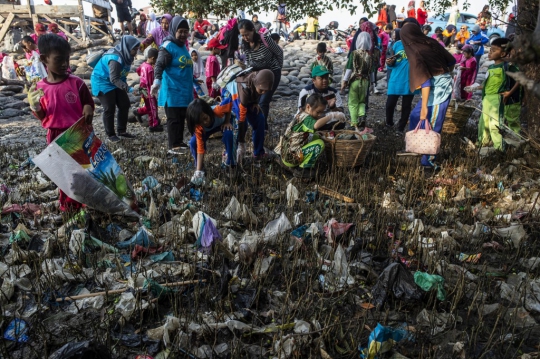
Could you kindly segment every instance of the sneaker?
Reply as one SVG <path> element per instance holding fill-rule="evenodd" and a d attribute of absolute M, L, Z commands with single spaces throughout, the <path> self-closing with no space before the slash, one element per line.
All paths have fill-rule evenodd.
<path fill-rule="evenodd" d="M 159 125 L 154 127 L 149 127 L 149 132 L 162 132 L 164 131 L 163 126 Z"/>
<path fill-rule="evenodd" d="M 179 145 L 180 146 L 168 150 L 168 154 L 176 155 L 180 155 L 186 153 L 189 149 L 189 147 L 184 143 L 183 143 Z"/>
<path fill-rule="evenodd" d="M 376 94 L 381 94 L 381 91 L 379 90 L 375 87 L 373 93 Z"/>
<path fill-rule="evenodd" d="M 109 142 L 113 143 L 117 143 L 121 141 L 121 140 L 118 136 L 114 135 L 115 136 L 110 136 L 108 139 Z"/>
<path fill-rule="evenodd" d="M 119 136 L 126 139 L 132 139 L 136 138 L 136 136 L 126 132 L 127 133 L 119 133 L 118 136 Z"/>
<path fill-rule="evenodd" d="M 140 124 L 143 124 L 143 121 L 142 116 L 138 113 L 138 109 L 134 109 L 132 112 L 136 119 Z"/>

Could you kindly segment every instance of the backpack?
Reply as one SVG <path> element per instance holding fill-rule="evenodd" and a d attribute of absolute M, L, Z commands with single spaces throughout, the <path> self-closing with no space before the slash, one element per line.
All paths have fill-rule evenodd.
<path fill-rule="evenodd" d="M 246 69 L 245 67 L 239 64 L 235 63 L 228 66 L 223 69 L 218 75 L 216 80 L 218 85 L 222 88 L 225 88 L 228 83 L 235 79 L 239 76 L 245 75 L 252 71 L 251 67 Z"/>
<path fill-rule="evenodd" d="M 107 51 L 104 49 L 100 49 L 102 50 L 99 50 L 92 52 L 89 53 L 86 59 L 86 62 L 89 67 L 95 68 L 99 61 L 105 53 Z"/>

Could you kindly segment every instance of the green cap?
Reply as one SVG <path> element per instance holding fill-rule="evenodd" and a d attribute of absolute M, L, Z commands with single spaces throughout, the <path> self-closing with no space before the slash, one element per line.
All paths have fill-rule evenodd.
<path fill-rule="evenodd" d="M 326 66 L 320 65 L 319 65 L 314 67 L 311 74 L 313 78 L 318 76 L 322 76 L 326 75 L 330 73 Z"/>

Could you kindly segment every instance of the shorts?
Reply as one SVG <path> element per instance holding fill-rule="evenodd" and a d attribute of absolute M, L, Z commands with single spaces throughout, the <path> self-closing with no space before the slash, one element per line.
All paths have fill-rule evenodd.
<path fill-rule="evenodd" d="M 116 8 L 119 22 L 121 23 L 126 22 L 124 21 L 131 22 L 132 20 L 132 18 L 128 8 L 121 6 L 123 7 L 118 7 Z"/>

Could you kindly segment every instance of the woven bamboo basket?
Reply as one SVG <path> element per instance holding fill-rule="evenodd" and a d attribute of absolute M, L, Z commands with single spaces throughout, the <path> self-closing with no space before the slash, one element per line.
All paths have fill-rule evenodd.
<path fill-rule="evenodd" d="M 469 119 L 475 110 L 475 108 L 470 106 L 466 105 L 467 101 L 463 103 L 458 102 L 457 109 L 456 106 L 455 100 L 451 100 L 446 114 L 445 121 L 443 125 L 442 133 L 449 134 L 456 134 L 460 132 L 466 125 Z"/>
<path fill-rule="evenodd" d="M 372 147 L 376 140 L 376 136 L 366 133 L 367 139 L 362 139 L 361 135 L 359 139 L 346 140 L 342 139 L 338 139 L 339 135 L 344 134 L 350 134 L 357 135 L 358 133 L 352 130 L 335 130 L 333 139 L 328 138 L 329 131 L 320 131 L 319 134 L 325 145 L 325 149 L 324 149 L 328 161 L 331 166 L 349 168 L 354 168 L 363 164 Z"/>

